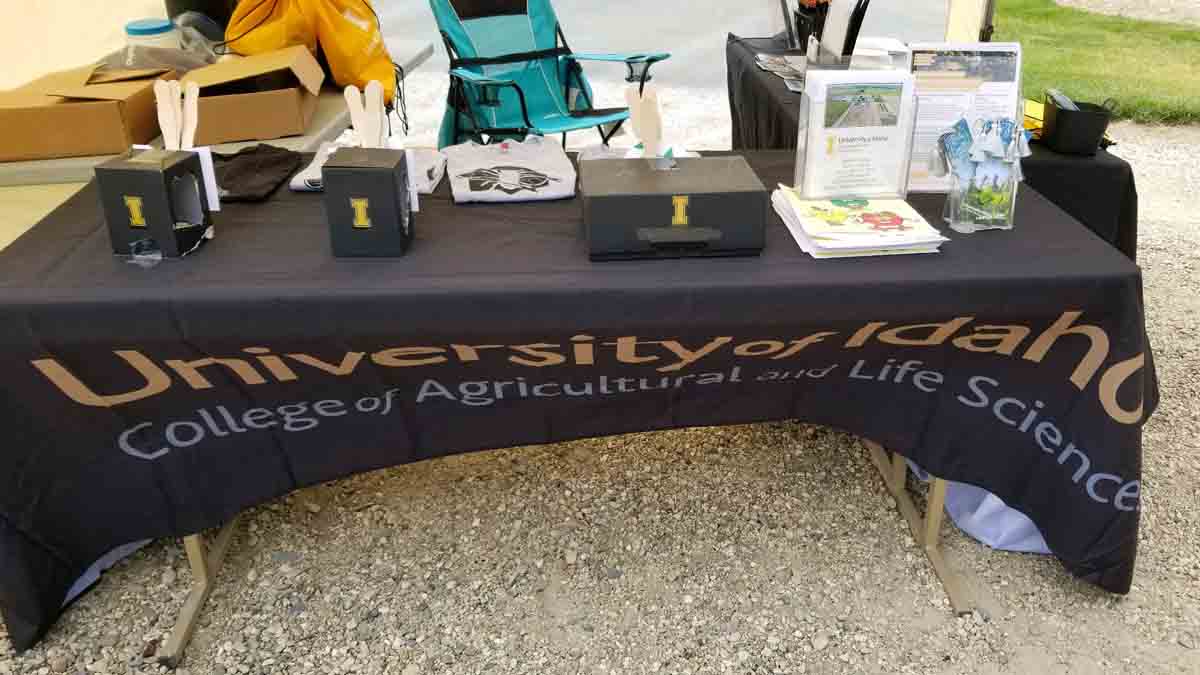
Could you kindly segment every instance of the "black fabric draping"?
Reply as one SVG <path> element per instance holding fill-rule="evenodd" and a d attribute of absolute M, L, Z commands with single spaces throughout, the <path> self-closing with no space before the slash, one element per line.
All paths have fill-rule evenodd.
<path fill-rule="evenodd" d="M 397 259 L 333 259 L 320 194 L 277 192 L 268 202 L 228 204 L 215 218 L 215 239 L 191 256 L 142 269 L 113 256 L 93 183 L 0 253 L 0 420 L 7 440 L 0 452 L 0 606 L 16 649 L 28 648 L 53 624 L 69 584 L 102 554 L 128 541 L 196 533 L 290 490 L 354 473 L 453 453 L 648 430 L 794 418 L 845 429 L 899 451 L 941 477 L 983 486 L 1032 518 L 1069 571 L 1112 592 L 1129 590 L 1138 532 L 1142 422 L 1157 403 L 1157 387 L 1144 328 L 1140 271 L 1133 263 L 1036 192 L 1022 189 L 1014 231 L 951 236 L 938 255 L 816 261 L 804 255 L 773 214 L 760 257 L 591 263 L 581 232 L 580 201 L 455 206 L 446 185 L 421 200 L 414 245 Z M 792 152 L 753 152 L 746 157 L 767 186 L 787 180 L 792 171 Z M 911 202 L 932 221 L 942 211 L 941 197 L 917 194 Z"/>

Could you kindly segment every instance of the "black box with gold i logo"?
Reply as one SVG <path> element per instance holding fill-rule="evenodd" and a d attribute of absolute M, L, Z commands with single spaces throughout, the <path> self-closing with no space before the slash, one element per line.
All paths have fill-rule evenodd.
<path fill-rule="evenodd" d="M 179 257 L 193 250 L 200 244 L 211 221 L 206 190 L 199 156 L 191 151 L 138 150 L 96 166 L 95 172 L 100 198 L 114 253 L 128 255 L 141 250 L 159 250 L 164 257 Z"/>
<path fill-rule="evenodd" d="M 329 225 L 333 255 L 339 257 L 394 257 L 404 255 L 412 241 L 414 220 L 410 207 L 405 153 L 401 150 L 369 148 L 338 148 L 322 167 L 322 179 L 326 217 Z"/>
<path fill-rule="evenodd" d="M 764 246 L 765 226 L 769 206 L 767 192 L 755 173 L 741 156 L 705 158 L 683 158 L 675 160 L 631 159 L 599 159 L 579 162 L 584 226 L 591 260 L 758 255 Z"/>

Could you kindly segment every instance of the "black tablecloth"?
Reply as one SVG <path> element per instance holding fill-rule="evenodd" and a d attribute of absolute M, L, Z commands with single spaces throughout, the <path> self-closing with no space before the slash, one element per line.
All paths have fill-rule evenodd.
<path fill-rule="evenodd" d="M 1137 229 L 1137 195 L 1132 167 L 1125 161 L 1103 150 L 1091 157 L 1060 154 L 1034 142 L 1032 156 L 1022 162 L 1026 183 L 1130 257 L 1136 259 Z M 728 87 L 732 121 L 732 144 L 734 150 L 795 149 L 801 95 L 790 91 L 778 76 L 760 69 L 755 65 L 755 55 L 762 52 L 781 53 L 785 43 L 774 38 L 739 38 L 730 34 L 726 50 Z"/>
<path fill-rule="evenodd" d="M 580 202 L 454 206 L 444 185 L 422 201 L 413 249 L 400 259 L 333 259 L 320 194 L 278 193 L 266 204 L 229 204 L 216 218 L 216 239 L 191 256 L 144 270 L 112 256 L 94 185 L 87 187 L 0 254 L 0 422 L 7 438 L 0 455 L 0 605 L 16 647 L 26 648 L 54 622 L 69 584 L 96 558 L 125 541 L 195 533 L 289 490 L 361 471 L 458 452 L 646 430 L 797 418 L 853 431 L 903 453 L 939 476 L 982 486 L 1032 517 L 1072 573 L 1115 592 L 1128 591 L 1136 553 L 1141 425 L 1157 403 L 1157 389 L 1144 331 L 1140 272 L 1134 264 L 1032 190 L 1019 199 L 1016 231 L 956 235 L 935 255 L 816 261 L 805 256 L 773 213 L 762 257 L 590 263 L 580 232 Z M 791 176 L 792 153 L 750 153 L 748 160 L 768 186 Z M 912 201 L 930 219 L 941 212 L 940 197 L 923 194 Z"/>

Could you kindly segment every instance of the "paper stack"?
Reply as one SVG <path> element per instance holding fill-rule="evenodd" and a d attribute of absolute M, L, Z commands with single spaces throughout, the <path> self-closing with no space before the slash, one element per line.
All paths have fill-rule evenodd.
<path fill-rule="evenodd" d="M 802 55 L 790 57 L 776 54 L 758 53 L 756 57 L 756 64 L 760 70 L 772 73 L 784 80 L 789 90 L 796 92 L 802 92 L 804 79 L 807 66 L 806 57 Z"/>
<path fill-rule="evenodd" d="M 943 236 L 906 202 L 898 199 L 859 199 L 803 200 L 793 188 L 781 185 L 772 194 L 772 204 L 803 251 L 817 259 L 927 253 L 938 252 L 941 243 L 949 240 Z"/>

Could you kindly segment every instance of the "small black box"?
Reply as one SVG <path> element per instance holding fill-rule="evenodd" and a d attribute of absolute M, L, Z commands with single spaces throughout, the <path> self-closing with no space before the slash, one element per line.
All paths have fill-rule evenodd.
<path fill-rule="evenodd" d="M 410 210 L 406 158 L 403 150 L 368 148 L 339 148 L 326 162 L 322 171 L 325 211 L 330 230 L 333 255 L 339 257 L 401 257 L 407 250 L 413 237 L 414 218 Z"/>
<path fill-rule="evenodd" d="M 193 152 L 158 150 L 135 151 L 105 162 L 95 168 L 100 198 L 114 253 L 127 255 L 144 246 L 159 249 L 164 257 L 179 257 L 193 250 L 202 240 L 211 221 L 206 190 L 199 156 Z"/>
<path fill-rule="evenodd" d="M 704 256 L 728 256 L 757 255 L 763 249 L 768 205 L 768 193 L 755 173 L 741 156 L 708 158 L 685 158 L 674 160 L 673 168 L 662 168 L 669 160 L 639 159 L 601 159 L 580 161 L 581 190 L 583 197 L 583 218 L 591 260 Z"/>

